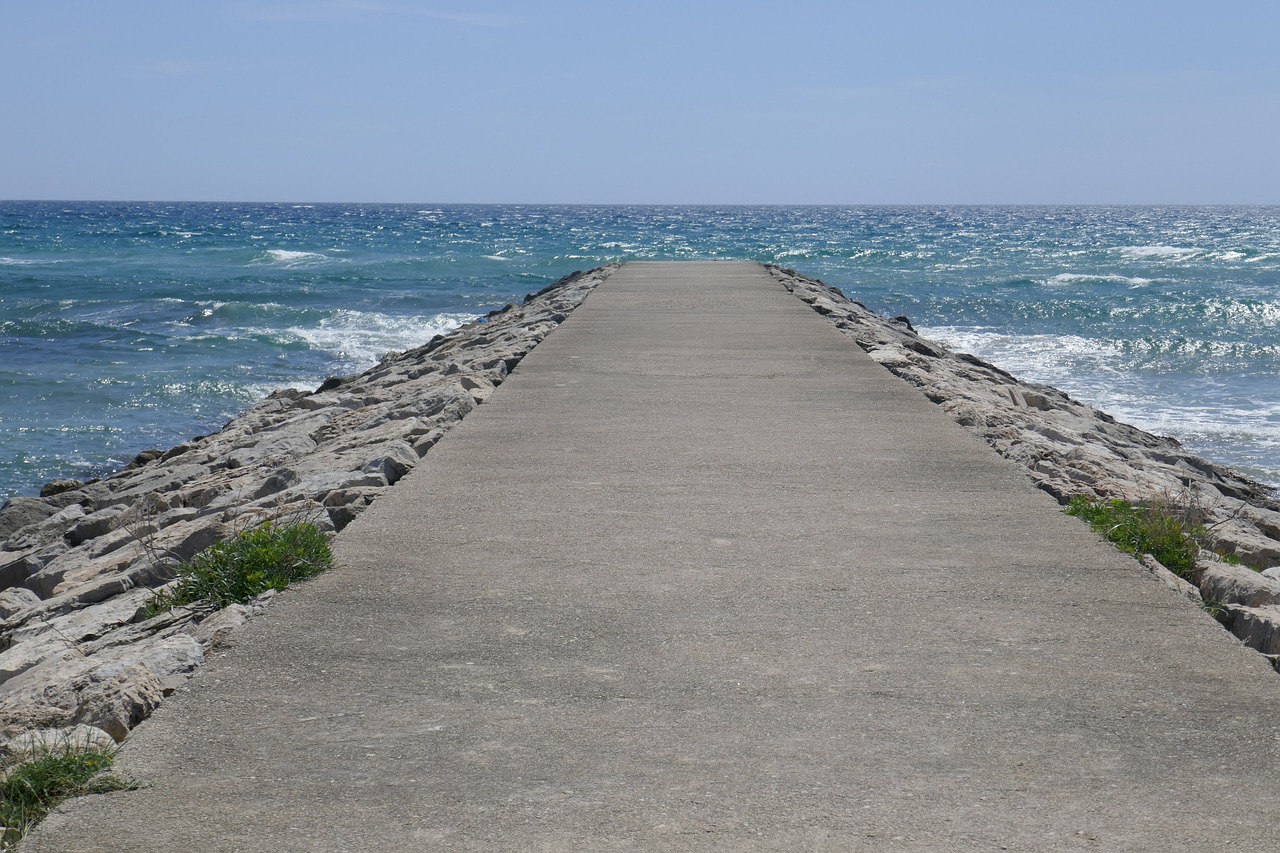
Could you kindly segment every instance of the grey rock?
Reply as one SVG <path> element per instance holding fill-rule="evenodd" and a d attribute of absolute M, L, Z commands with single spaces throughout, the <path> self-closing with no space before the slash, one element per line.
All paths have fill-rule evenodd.
<path fill-rule="evenodd" d="M 39 604 L 41 600 L 34 592 L 22 587 L 14 587 L 0 591 L 0 619 L 6 619 L 22 611 Z"/>
<path fill-rule="evenodd" d="M 78 504 L 72 504 L 59 510 L 52 515 L 36 523 L 23 528 L 15 534 L 5 543 L 8 550 L 26 550 L 45 546 L 63 537 L 77 521 L 85 516 L 84 508 Z"/>
<path fill-rule="evenodd" d="M 1231 617 L 1230 631 L 1248 646 L 1266 655 L 1280 655 L 1280 607 L 1273 606 L 1255 607 L 1229 607 Z"/>
<path fill-rule="evenodd" d="M 333 492 L 368 487 L 386 487 L 386 478 L 380 473 L 370 473 L 363 471 L 336 471 L 311 475 L 302 480 L 293 491 L 319 501 L 327 501 L 327 495 Z"/>
<path fill-rule="evenodd" d="M 25 552 L 16 551 L 14 552 L 0 552 L 0 590 L 5 590 L 23 584 L 32 571 L 32 567 L 28 560 Z"/>
<path fill-rule="evenodd" d="M 383 455 L 364 464 L 361 468 L 364 473 L 377 474 L 385 478 L 388 484 L 393 484 L 416 465 L 420 457 L 410 445 L 402 441 L 397 441 L 387 447 L 381 448 Z"/>
<path fill-rule="evenodd" d="M 5 502 L 0 509 L 0 542 L 4 542 L 17 531 L 43 520 L 55 514 L 60 508 L 42 499 L 26 497 L 15 497 Z"/>
<path fill-rule="evenodd" d="M 1270 605 L 1280 605 L 1280 581 L 1273 580 L 1243 566 L 1217 562 L 1199 562 L 1197 566 L 1200 593 L 1205 600 L 1251 607 L 1260 607 Z"/>
<path fill-rule="evenodd" d="M 200 644 L 206 653 L 225 642 L 232 633 L 254 615 L 252 607 L 241 604 L 232 604 L 210 615 L 188 628 L 187 633 Z"/>
<path fill-rule="evenodd" d="M 197 641 L 183 633 L 178 635 L 110 648 L 95 655 L 51 659 L 12 678 L 0 694 L 0 733 L 10 738 L 33 728 L 89 724 L 108 732 L 117 742 L 123 740 L 129 729 L 147 716 L 203 659 L 203 649 Z"/>
<path fill-rule="evenodd" d="M 80 545 L 89 540 L 97 538 L 116 529 L 121 517 L 126 511 L 125 507 L 116 505 L 86 515 L 67 531 L 66 536 L 68 543 L 74 547 Z"/>

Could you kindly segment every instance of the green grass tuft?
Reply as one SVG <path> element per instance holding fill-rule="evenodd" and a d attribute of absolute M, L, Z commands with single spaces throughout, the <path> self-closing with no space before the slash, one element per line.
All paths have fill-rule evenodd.
<path fill-rule="evenodd" d="M 67 741 L 0 768 L 0 850 L 12 850 L 31 828 L 64 800 L 74 796 L 135 788 L 134 783 L 102 773 L 110 769 L 114 760 L 114 750 L 104 750 Z"/>
<path fill-rule="evenodd" d="M 158 592 L 147 608 L 148 615 L 155 615 L 173 607 L 202 602 L 215 609 L 234 603 L 243 603 L 270 589 L 284 590 L 291 582 L 313 577 L 331 566 L 332 557 L 326 536 L 316 525 L 308 522 L 282 524 L 269 522 L 214 544 L 179 567 L 177 583 L 169 589 Z"/>
<path fill-rule="evenodd" d="M 1201 544 L 1208 536 L 1204 526 L 1190 522 L 1177 513 L 1160 506 L 1132 505 L 1120 500 L 1095 501 L 1083 496 L 1074 497 L 1065 511 L 1089 523 L 1093 529 L 1121 550 L 1140 558 L 1144 554 L 1150 554 L 1163 565 L 1181 577 L 1190 580 Z"/>

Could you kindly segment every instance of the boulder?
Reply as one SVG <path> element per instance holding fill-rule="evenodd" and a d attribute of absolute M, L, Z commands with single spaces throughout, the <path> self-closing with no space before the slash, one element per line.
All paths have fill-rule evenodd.
<path fill-rule="evenodd" d="M 388 485 L 393 484 L 418 463 L 419 456 L 410 445 L 403 441 L 399 441 L 380 449 L 382 455 L 375 458 L 361 466 L 361 471 L 371 474 L 380 475 L 385 478 Z"/>
<path fill-rule="evenodd" d="M 1200 561 L 1197 566 L 1200 595 L 1207 601 L 1251 607 L 1261 607 L 1269 605 L 1280 605 L 1280 582 L 1263 576 L 1247 567 L 1220 562 Z"/>
<path fill-rule="evenodd" d="M 40 497 L 49 497 L 57 495 L 82 488 L 86 483 L 77 479 L 59 479 L 47 483 L 42 486 L 39 493 Z"/>
<path fill-rule="evenodd" d="M 85 516 L 84 508 L 78 504 L 72 504 L 59 510 L 41 521 L 23 528 L 10 537 L 4 545 L 9 550 L 27 550 L 48 545 L 61 539 L 77 521 Z"/>
<path fill-rule="evenodd" d="M 1280 655 L 1280 607 L 1273 606 L 1257 607 L 1229 607 L 1231 619 L 1230 631 L 1248 646 L 1266 655 Z"/>
<path fill-rule="evenodd" d="M 60 508 L 41 499 L 26 497 L 15 497 L 5 502 L 0 508 L 0 543 L 2 543 L 15 533 L 23 528 L 43 520 L 55 514 Z"/>
<path fill-rule="evenodd" d="M 98 538 L 115 529 L 122 521 L 121 516 L 125 514 L 126 508 L 122 506 L 112 506 L 86 515 L 67 531 L 66 536 L 68 543 L 74 547 L 78 546 L 89 540 Z"/>
<path fill-rule="evenodd" d="M 118 742 L 124 739 L 129 729 L 150 714 L 168 694 L 172 693 L 203 659 L 203 649 L 195 639 L 184 633 L 151 641 L 111 648 L 92 656 L 50 660 L 11 679 L 0 694 L 0 733 L 10 738 L 30 729 L 87 724 L 104 730 Z"/>
<path fill-rule="evenodd" d="M 0 591 L 0 620 L 6 620 L 10 617 L 40 603 L 41 599 L 34 592 L 22 587 L 14 587 Z"/>

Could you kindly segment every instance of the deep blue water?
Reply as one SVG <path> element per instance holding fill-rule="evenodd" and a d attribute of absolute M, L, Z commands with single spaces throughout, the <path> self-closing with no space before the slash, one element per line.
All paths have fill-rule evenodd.
<path fill-rule="evenodd" d="M 1025 378 L 1046 381 L 1141 427 L 1177 437 L 1202 454 L 1276 484 L 1280 476 L 1280 207 L 597 207 L 0 202 L 0 498 L 33 492 L 47 479 L 112 472 L 144 447 L 163 447 L 214 429 L 275 387 L 312 387 L 329 375 L 352 372 L 579 269 L 629 259 L 747 259 L 775 262 L 824 279 L 884 314 L 907 314 L 925 334 L 982 356 Z"/>

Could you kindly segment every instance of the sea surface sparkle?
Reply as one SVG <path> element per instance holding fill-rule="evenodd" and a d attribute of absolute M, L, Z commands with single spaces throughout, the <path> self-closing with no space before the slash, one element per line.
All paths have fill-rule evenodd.
<path fill-rule="evenodd" d="M 906 314 L 923 334 L 994 362 L 1024 379 L 1048 382 L 1139 427 L 1176 437 L 1199 454 L 1276 485 L 1280 477 L 1280 207 L 766 207 L 349 205 L 0 202 L 0 499 L 34 492 L 50 478 L 95 476 L 117 470 L 139 451 L 210 432 L 275 388 L 312 388 L 328 376 L 367 369 L 385 352 L 412 347 L 575 270 L 631 259 L 745 259 L 777 263 L 820 278 L 882 314 Z"/>

